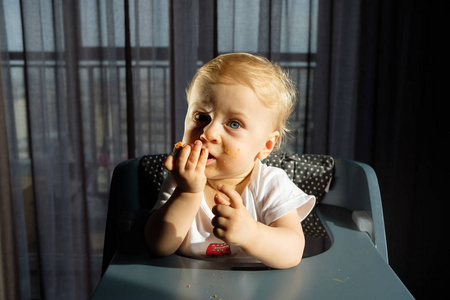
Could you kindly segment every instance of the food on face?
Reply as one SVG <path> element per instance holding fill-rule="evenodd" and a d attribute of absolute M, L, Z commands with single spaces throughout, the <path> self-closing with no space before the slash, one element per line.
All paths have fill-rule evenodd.
<path fill-rule="evenodd" d="M 186 146 L 186 144 L 184 144 L 181 142 L 177 142 L 174 146 L 173 151 L 173 155 L 176 156 L 177 156 L 179 152 L 180 152 L 182 148 Z"/>

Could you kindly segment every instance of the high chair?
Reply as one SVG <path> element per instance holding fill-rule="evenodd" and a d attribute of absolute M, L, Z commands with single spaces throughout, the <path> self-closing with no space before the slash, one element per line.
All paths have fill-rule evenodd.
<path fill-rule="evenodd" d="M 150 211 L 156 202 L 163 180 L 168 175 L 162 164 L 167 155 L 148 155 L 122 162 L 115 167 L 111 183 L 103 255 L 102 278 L 93 295 L 92 299 L 219 299 L 414 299 L 410 293 L 388 264 L 388 259 L 381 198 L 376 175 L 371 167 L 363 163 L 321 155 L 305 155 L 282 153 L 270 155 L 263 163 L 284 169 L 293 182 L 305 192 L 316 196 L 316 206 L 313 211 L 302 223 L 306 241 L 303 259 L 298 266 L 284 270 L 272 269 L 260 264 L 224 263 L 197 260 L 173 254 L 167 257 L 152 257 L 148 252 L 144 237 L 144 228 Z"/>

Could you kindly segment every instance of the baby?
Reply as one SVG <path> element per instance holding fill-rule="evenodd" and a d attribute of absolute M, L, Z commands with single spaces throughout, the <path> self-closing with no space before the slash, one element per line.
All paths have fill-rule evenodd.
<path fill-rule="evenodd" d="M 315 203 L 315 198 L 306 194 L 293 184 L 284 171 L 261 163 L 272 151 L 278 149 L 287 132 L 286 123 L 294 105 L 295 90 L 290 80 L 280 67 L 261 57 L 244 53 L 233 53 L 219 56 L 203 66 L 194 77 L 187 92 L 188 105 L 183 140 L 184 146 L 178 154 L 168 156 L 163 166 L 171 172 L 163 186 L 160 198 L 146 225 L 146 239 L 152 253 L 159 256 L 166 256 L 175 252 L 193 258 L 252 262 L 257 261 L 274 268 L 287 268 L 295 266 L 301 261 L 305 241 L 300 221 L 308 215 Z"/>

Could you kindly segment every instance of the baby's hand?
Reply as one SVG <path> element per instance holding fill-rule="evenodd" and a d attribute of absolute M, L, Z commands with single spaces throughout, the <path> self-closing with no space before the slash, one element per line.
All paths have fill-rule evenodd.
<path fill-rule="evenodd" d="M 257 234 L 257 224 L 243 204 L 242 199 L 238 192 L 229 186 L 219 185 L 218 190 L 226 195 L 230 200 L 230 202 L 226 201 L 218 192 L 214 198 L 216 205 L 212 210 L 215 216 L 211 222 L 214 227 L 213 232 L 216 237 L 231 245 L 243 247 L 250 245 Z"/>
<path fill-rule="evenodd" d="M 202 149 L 202 141 L 197 141 L 192 145 L 188 145 L 182 149 L 178 155 L 174 156 L 172 155 L 168 156 L 164 163 L 164 167 L 173 174 L 175 180 L 179 189 L 184 192 L 188 192 L 193 193 L 202 192 L 206 184 L 205 168 L 208 156 L 208 149 Z"/>

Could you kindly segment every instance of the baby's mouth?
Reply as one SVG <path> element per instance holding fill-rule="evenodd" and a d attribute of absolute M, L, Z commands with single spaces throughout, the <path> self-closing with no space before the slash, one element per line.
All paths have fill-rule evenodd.
<path fill-rule="evenodd" d="M 207 164 L 211 163 L 212 162 L 216 159 L 214 156 L 209 153 L 208 156 L 207 160 Z"/>

